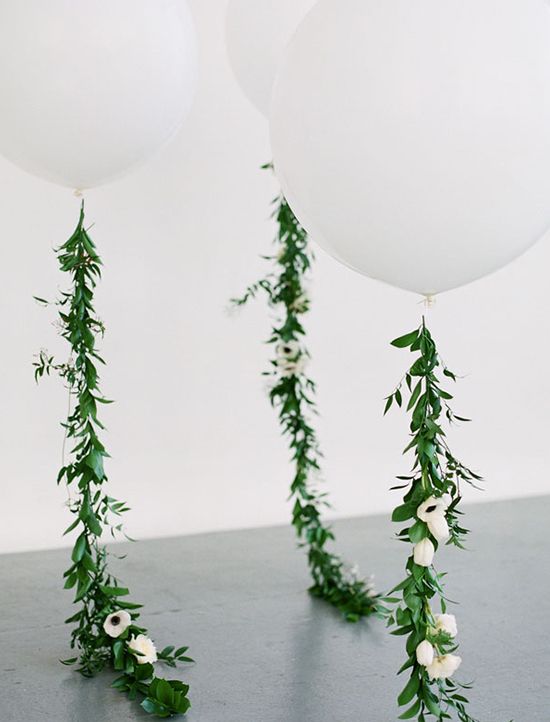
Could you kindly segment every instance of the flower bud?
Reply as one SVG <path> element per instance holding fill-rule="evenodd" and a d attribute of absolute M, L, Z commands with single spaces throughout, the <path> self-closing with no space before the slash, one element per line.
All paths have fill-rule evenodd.
<path fill-rule="evenodd" d="M 433 663 L 435 655 L 435 650 L 431 643 L 425 640 L 419 644 L 416 649 L 416 655 L 417 661 L 421 666 L 428 667 Z"/>
<path fill-rule="evenodd" d="M 415 545 L 413 553 L 414 563 L 423 567 L 429 567 L 433 562 L 435 552 L 435 548 L 431 540 L 427 538 L 425 538 Z"/>
<path fill-rule="evenodd" d="M 456 637 L 458 633 L 456 618 L 454 615 L 448 614 L 439 614 L 434 616 L 436 623 L 436 632 L 441 631 L 445 632 L 452 638 Z"/>
<path fill-rule="evenodd" d="M 443 542 L 447 541 L 450 535 L 449 527 L 446 518 L 443 513 L 439 515 L 433 515 L 427 523 L 429 531 L 438 542 Z"/>
<path fill-rule="evenodd" d="M 459 656 L 451 654 L 435 657 L 431 665 L 427 667 L 428 674 L 431 680 L 446 679 L 452 676 L 460 666 L 462 660 Z"/>

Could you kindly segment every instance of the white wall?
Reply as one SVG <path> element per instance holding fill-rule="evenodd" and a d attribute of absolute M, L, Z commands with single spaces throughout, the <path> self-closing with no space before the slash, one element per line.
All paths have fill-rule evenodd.
<path fill-rule="evenodd" d="M 258 255 L 269 250 L 273 228 L 268 218 L 276 184 L 259 166 L 270 158 L 266 122 L 243 98 L 226 63 L 223 39 L 223 0 L 191 0 L 202 41 L 202 83 L 193 113 L 177 141 L 145 168 L 122 181 L 88 194 L 88 217 L 105 262 L 104 281 L 98 293 L 98 307 L 109 330 L 102 349 L 110 363 L 103 376 L 104 392 L 118 401 L 105 410 L 112 495 L 130 502 L 127 531 L 140 538 L 287 522 L 290 510 L 286 498 L 291 471 L 286 447 L 264 393 L 261 375 L 269 352 L 261 343 L 269 333 L 269 316 L 262 301 L 232 319 L 224 312 L 229 298 L 266 269 Z M 66 411 L 66 394 L 55 379 L 34 386 L 31 365 L 33 354 L 42 346 L 61 349 L 50 314 L 33 303 L 32 294 L 51 296 L 62 283 L 51 248 L 67 238 L 76 223 L 78 204 L 68 191 L 42 183 L 0 160 L 0 207 L 2 344 L 0 358 L 0 476 L 2 508 L 0 552 L 61 546 L 60 533 L 69 519 L 64 490 L 55 488 L 55 476 L 60 463 L 62 432 L 59 423 Z M 550 248 L 547 240 L 499 274 L 442 297 L 429 315 L 448 366 L 467 376 L 457 387 L 456 411 L 476 420 L 451 436 L 457 452 L 488 477 L 484 500 L 550 492 L 547 468 L 550 329 Z M 312 289 L 315 304 L 308 325 L 313 362 L 310 370 L 319 383 L 319 430 L 326 456 L 325 475 L 337 516 L 368 514 L 390 510 L 397 498 L 388 491 L 394 476 L 409 469 L 400 452 L 408 440 L 403 415 L 382 416 L 382 399 L 401 377 L 410 356 L 389 347 L 387 342 L 417 325 L 422 309 L 416 297 L 355 275 L 319 251 Z"/>

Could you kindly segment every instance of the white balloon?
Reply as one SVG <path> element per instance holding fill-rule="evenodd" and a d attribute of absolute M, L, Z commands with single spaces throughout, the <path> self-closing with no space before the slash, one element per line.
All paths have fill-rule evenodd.
<path fill-rule="evenodd" d="M 427 295 L 458 287 L 502 267 L 534 244 L 550 226 L 550 8 L 544 0 L 320 0 L 298 29 L 287 49 L 274 89 L 271 112 L 271 132 L 275 169 L 287 198 L 303 225 L 320 245 L 345 264 L 373 278 Z"/>
<path fill-rule="evenodd" d="M 279 64 L 283 56 L 284 50 L 293 33 L 306 14 L 314 5 L 316 0 L 229 0 L 226 18 L 226 42 L 230 62 L 236 78 L 245 94 L 261 113 L 268 117 L 272 88 Z"/>
<path fill-rule="evenodd" d="M 184 0 L 0 0 L 0 153 L 25 170 L 59 184 L 81 189 L 95 186 L 117 177 L 148 158 L 178 132 L 191 104 L 197 77 L 197 50 L 194 23 Z"/>

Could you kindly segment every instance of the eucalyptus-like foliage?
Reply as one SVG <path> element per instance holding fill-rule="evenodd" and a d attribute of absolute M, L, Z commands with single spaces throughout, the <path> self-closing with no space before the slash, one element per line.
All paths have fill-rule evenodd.
<path fill-rule="evenodd" d="M 442 376 L 456 382 L 456 375 L 444 366 L 424 319 L 419 329 L 393 341 L 394 347 L 407 348 L 418 356 L 395 391 L 386 399 L 386 413 L 394 403 L 401 407 L 406 401 L 411 417 L 411 440 L 404 451 L 415 454 L 411 475 L 397 477 L 404 483 L 393 488 L 407 490 L 402 503 L 393 512 L 393 522 L 408 524 L 397 535 L 400 541 L 413 545 L 406 567 L 406 578 L 390 592 L 398 597 L 385 600 L 398 606 L 389 616 L 389 624 L 395 627 L 391 634 L 406 636 L 406 660 L 399 673 L 408 671 L 410 678 L 398 699 L 399 705 L 408 707 L 399 719 L 415 719 L 422 722 L 431 717 L 441 720 L 450 720 L 456 717 L 462 722 L 475 722 L 467 710 L 468 701 L 462 692 L 469 685 L 461 685 L 452 677 L 461 660 L 455 653 L 457 649 L 455 619 L 447 613 L 447 601 L 443 585 L 444 574 L 436 571 L 432 563 L 439 545 L 445 542 L 461 548 L 467 531 L 460 523 L 461 486 L 465 483 L 475 486 L 482 478 L 459 462 L 450 449 L 442 423 L 442 416 L 450 423 L 469 420 L 455 415 L 449 405 L 452 397 L 441 385 Z M 434 608 L 434 600 L 439 600 L 440 614 Z"/>
<path fill-rule="evenodd" d="M 69 360 L 60 364 L 43 350 L 34 364 L 36 380 L 55 371 L 61 378 L 70 392 L 71 409 L 64 425 L 67 442 L 72 445 L 69 461 L 60 468 L 57 481 L 66 483 L 70 496 L 69 507 L 74 519 L 64 533 L 77 532 L 70 563 L 64 575 L 66 589 L 74 589 L 74 603 L 79 609 L 65 622 L 73 626 L 70 645 L 79 655 L 64 661 L 64 665 L 78 663 L 78 672 L 90 678 L 109 666 L 123 674 L 114 683 L 115 687 L 128 693 L 130 698 L 143 697 L 142 706 L 147 712 L 163 718 L 186 712 L 189 707 L 188 686 L 177 680 L 165 680 L 157 677 L 152 662 L 156 656 L 171 668 L 179 661 L 192 661 L 185 655 L 187 648 L 171 646 L 149 656 L 134 650 L 136 638 L 148 633 L 139 624 L 139 605 L 128 600 L 129 591 L 108 571 L 109 554 L 99 539 L 105 531 L 114 535 L 122 531 L 121 515 L 127 510 L 126 503 L 107 494 L 104 460 L 109 456 L 100 437 L 105 429 L 98 414 L 101 406 L 112 402 L 103 396 L 99 384 L 99 366 L 105 363 L 98 352 L 97 343 L 105 329 L 94 309 L 94 292 L 101 275 L 101 260 L 93 242 L 84 226 L 84 205 L 82 205 L 78 226 L 69 240 L 56 251 L 60 269 L 71 278 L 71 288 L 56 301 L 60 331 L 70 348 Z M 42 304 L 49 304 L 44 299 L 36 298 Z"/>
<path fill-rule="evenodd" d="M 276 255 L 265 258 L 275 264 L 275 270 L 248 288 L 242 298 L 232 300 L 233 305 L 242 306 L 261 291 L 266 294 L 269 306 L 275 309 L 279 315 L 268 342 L 274 347 L 274 357 L 266 374 L 272 381 L 269 394 L 272 405 L 277 411 L 283 434 L 288 438 L 295 470 L 290 492 L 293 503 L 292 521 L 301 545 L 307 549 L 309 566 L 314 583 L 310 590 L 313 595 L 325 600 L 342 612 L 347 620 L 355 622 L 377 610 L 377 596 L 374 591 L 372 581 L 359 578 L 357 571 L 346 566 L 341 558 L 328 549 L 327 545 L 335 540 L 333 529 L 322 520 L 323 509 L 328 506 L 326 494 L 318 489 L 316 481 L 320 475 L 321 453 L 312 417 L 317 413 L 315 399 L 315 383 L 305 373 L 309 354 L 305 344 L 305 330 L 301 320 L 311 307 L 304 285 L 314 259 L 305 233 L 282 194 L 274 200 L 275 209 L 274 216 L 278 227 Z"/>

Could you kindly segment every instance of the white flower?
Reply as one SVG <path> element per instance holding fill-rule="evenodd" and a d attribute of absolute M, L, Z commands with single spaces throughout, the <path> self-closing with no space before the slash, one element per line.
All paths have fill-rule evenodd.
<path fill-rule="evenodd" d="M 427 671 L 431 680 L 442 679 L 446 679 L 452 676 L 460 666 L 462 660 L 459 656 L 450 654 L 435 657 L 432 663 L 427 666 Z"/>
<path fill-rule="evenodd" d="M 103 626 L 104 630 L 110 637 L 115 638 L 120 636 L 130 625 L 132 621 L 130 614 L 126 611 L 122 610 L 110 613 L 105 620 Z"/>
<path fill-rule="evenodd" d="M 438 498 L 431 496 L 418 507 L 417 512 L 417 516 L 421 521 L 430 522 L 432 518 L 444 515 L 449 505 L 446 499 L 442 497 Z"/>
<path fill-rule="evenodd" d="M 418 663 L 422 666 L 428 667 L 433 664 L 435 655 L 435 650 L 432 644 L 429 641 L 425 640 L 419 644 L 416 649 L 416 656 Z"/>
<path fill-rule="evenodd" d="M 354 564 L 353 566 L 346 566 L 343 570 L 343 577 L 345 582 L 349 584 L 355 584 L 359 578 L 360 572 L 358 564 Z"/>
<path fill-rule="evenodd" d="M 295 340 L 291 340 L 286 342 L 281 342 L 276 345 L 276 353 L 279 359 L 289 359 L 296 360 L 301 354 L 300 343 Z"/>
<path fill-rule="evenodd" d="M 430 532 L 437 541 L 445 541 L 450 537 L 449 527 L 446 518 L 445 513 L 449 505 L 448 499 L 442 497 L 438 498 L 431 496 L 420 505 L 417 510 L 417 517 L 422 521 L 426 522 Z"/>
<path fill-rule="evenodd" d="M 429 567 L 433 562 L 435 552 L 435 548 L 430 539 L 426 538 L 420 541 L 419 543 L 414 546 L 413 555 L 415 564 L 424 567 Z"/>
<path fill-rule="evenodd" d="M 127 645 L 132 650 L 138 653 L 136 657 L 137 664 L 154 663 L 157 661 L 157 655 L 155 646 L 151 639 L 141 634 L 136 637 L 132 637 Z"/>
<path fill-rule="evenodd" d="M 308 310 L 310 301 L 308 296 L 306 293 L 302 293 L 301 295 L 297 297 L 291 305 L 292 310 L 298 313 L 304 313 Z"/>
<path fill-rule="evenodd" d="M 441 631 L 445 632 L 452 638 L 456 637 L 458 633 L 457 621 L 455 616 L 450 614 L 438 614 L 434 616 L 436 623 L 436 632 Z"/>
<path fill-rule="evenodd" d="M 450 535 L 450 532 L 447 520 L 443 514 L 439 516 L 434 516 L 427 522 L 428 528 L 433 537 L 439 542 L 444 542 L 448 540 Z"/>
<path fill-rule="evenodd" d="M 276 257 L 278 261 L 282 261 L 287 251 L 287 247 L 286 244 L 283 244 L 278 251 Z"/>
<path fill-rule="evenodd" d="M 300 374 L 304 371 L 307 361 L 307 356 L 302 354 L 299 342 L 293 340 L 285 343 L 281 343 L 277 344 L 276 350 L 278 357 L 276 363 L 279 370 L 282 376 L 287 377 L 295 376 Z"/>
<path fill-rule="evenodd" d="M 368 578 L 366 584 L 366 594 L 368 598 L 374 598 L 377 596 L 377 592 L 375 582 L 375 577 L 372 573 Z"/>

